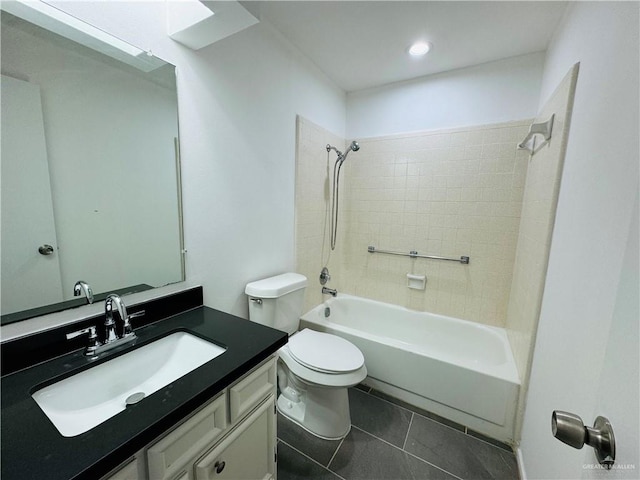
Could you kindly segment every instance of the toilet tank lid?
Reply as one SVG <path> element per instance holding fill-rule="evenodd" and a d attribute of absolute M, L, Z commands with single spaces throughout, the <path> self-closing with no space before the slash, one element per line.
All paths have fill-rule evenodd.
<path fill-rule="evenodd" d="M 245 293 L 250 296 L 261 298 L 276 298 L 303 288 L 307 287 L 307 278 L 301 274 L 293 273 L 282 274 L 252 282 L 246 285 Z"/>

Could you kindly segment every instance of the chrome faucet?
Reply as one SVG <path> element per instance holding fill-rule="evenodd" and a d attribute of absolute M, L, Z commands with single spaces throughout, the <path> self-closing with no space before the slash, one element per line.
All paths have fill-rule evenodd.
<path fill-rule="evenodd" d="M 145 310 L 129 315 L 125 305 L 119 295 L 115 294 L 109 294 L 105 301 L 105 318 L 104 322 L 105 338 L 102 344 L 98 339 L 96 332 L 96 327 L 91 327 L 67 334 L 67 339 L 71 339 L 85 333 L 89 333 L 89 345 L 85 350 L 85 356 L 96 357 L 98 354 L 124 344 L 128 344 L 137 338 L 131 324 L 131 319 L 145 314 Z M 118 330 L 114 316 L 114 311 L 117 311 L 117 315 L 122 323 L 122 327 Z"/>
<path fill-rule="evenodd" d="M 116 326 L 113 314 L 114 304 L 122 323 L 126 325 L 129 321 L 125 304 L 117 294 L 109 294 L 105 301 L 105 344 L 115 341 L 124 336 L 124 332 L 121 336 L 116 333 Z"/>
<path fill-rule="evenodd" d="M 74 296 L 80 296 L 84 294 L 89 304 L 92 304 L 94 300 L 93 292 L 89 284 L 84 281 L 80 280 L 74 286 Z"/>
<path fill-rule="evenodd" d="M 336 289 L 332 289 L 327 287 L 322 287 L 322 294 L 328 294 L 334 297 L 336 297 L 338 292 L 337 291 Z"/>

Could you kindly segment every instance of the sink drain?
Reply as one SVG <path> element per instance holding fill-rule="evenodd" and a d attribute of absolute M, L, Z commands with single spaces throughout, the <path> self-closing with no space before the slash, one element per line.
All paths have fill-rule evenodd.
<path fill-rule="evenodd" d="M 125 403 L 128 406 L 133 405 L 139 402 L 145 397 L 145 393 L 143 392 L 137 392 L 133 394 L 126 398 Z"/>

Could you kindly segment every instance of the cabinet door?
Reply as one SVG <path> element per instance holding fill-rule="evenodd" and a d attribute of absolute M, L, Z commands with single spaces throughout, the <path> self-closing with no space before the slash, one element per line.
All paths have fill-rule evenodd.
<path fill-rule="evenodd" d="M 226 391 L 221 395 L 181 425 L 148 448 L 147 452 L 149 479 L 154 480 L 182 480 L 185 470 L 191 470 L 190 466 L 194 459 L 198 457 L 215 443 L 222 436 L 227 425 Z"/>
<path fill-rule="evenodd" d="M 239 420 L 259 404 L 271 394 L 276 394 L 276 360 L 273 358 L 265 362 L 234 385 L 229 388 L 229 396 L 230 418 L 231 422 L 234 423 Z"/>
<path fill-rule="evenodd" d="M 195 464 L 195 480 L 221 480 L 225 479 L 242 480 L 257 480 L 276 478 L 275 446 L 275 396 L 271 396 L 263 403 L 242 422 L 219 444 Z"/>

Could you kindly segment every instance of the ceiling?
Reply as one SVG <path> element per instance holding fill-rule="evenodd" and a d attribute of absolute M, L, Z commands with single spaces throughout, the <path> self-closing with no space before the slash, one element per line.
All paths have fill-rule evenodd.
<path fill-rule="evenodd" d="M 545 50 L 555 29 L 565 10 L 567 2 L 530 1 L 501 2 L 465 1 L 270 1 L 242 2 L 269 22 L 338 85 L 347 92 L 355 91 L 506 58 Z M 414 58 L 407 54 L 408 47 L 416 40 L 426 40 L 433 44 L 432 51 L 424 57 Z"/>

